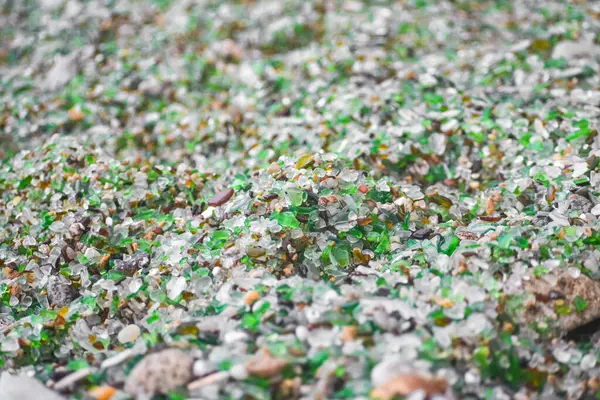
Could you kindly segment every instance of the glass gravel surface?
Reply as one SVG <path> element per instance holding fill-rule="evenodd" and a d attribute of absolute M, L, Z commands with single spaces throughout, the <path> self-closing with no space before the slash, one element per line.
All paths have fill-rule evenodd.
<path fill-rule="evenodd" d="M 411 399 L 600 399 L 600 154 L 600 2 L 555 0 L 362 1 L 7 0 L 0 7 L 0 399 Z"/>

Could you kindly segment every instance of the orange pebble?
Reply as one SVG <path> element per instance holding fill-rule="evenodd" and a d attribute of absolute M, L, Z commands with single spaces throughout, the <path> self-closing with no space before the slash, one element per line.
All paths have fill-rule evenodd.
<path fill-rule="evenodd" d="M 89 393 L 94 399 L 99 400 L 109 400 L 113 397 L 117 390 L 113 387 L 109 386 L 99 386 L 101 387 L 96 387 L 90 390 Z"/>
<path fill-rule="evenodd" d="M 246 304 L 250 305 L 254 303 L 259 299 L 260 295 L 257 291 L 249 291 L 244 295 L 244 299 L 243 299 Z"/>
<path fill-rule="evenodd" d="M 68 110 L 68 116 L 70 120 L 75 121 L 80 121 L 84 119 L 86 115 L 82 112 L 80 107 L 79 106 L 75 106 Z"/>

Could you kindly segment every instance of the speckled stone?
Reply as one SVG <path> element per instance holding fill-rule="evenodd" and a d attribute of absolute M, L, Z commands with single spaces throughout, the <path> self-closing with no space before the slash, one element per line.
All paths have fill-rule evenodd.
<path fill-rule="evenodd" d="M 136 396 L 160 394 L 165 394 L 178 387 L 185 384 L 191 380 L 194 360 L 189 354 L 177 349 L 167 349 L 147 356 L 134 367 L 127 379 L 125 385 L 125 391 L 130 394 Z"/>
<path fill-rule="evenodd" d="M 62 307 L 69 305 L 73 299 L 73 291 L 69 283 L 65 282 L 60 279 L 51 279 L 47 286 L 47 290 L 48 300 L 51 306 Z"/>
<path fill-rule="evenodd" d="M 116 264 L 114 269 L 121 272 L 127 276 L 132 276 L 139 270 L 148 266 L 150 262 L 150 256 L 146 253 L 140 252 L 133 255 L 130 259 L 126 260 L 121 260 Z"/>

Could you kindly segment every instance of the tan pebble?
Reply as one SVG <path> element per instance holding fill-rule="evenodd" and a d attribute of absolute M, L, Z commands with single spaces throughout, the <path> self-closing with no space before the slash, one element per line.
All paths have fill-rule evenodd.
<path fill-rule="evenodd" d="M 104 268 L 110 259 L 111 255 L 109 254 L 104 254 L 101 258 L 99 262 L 99 265 Z"/>
<path fill-rule="evenodd" d="M 495 210 L 495 204 L 491 197 L 487 201 L 486 209 L 486 213 L 487 215 L 491 215 L 494 214 Z"/>
<path fill-rule="evenodd" d="M 408 374 L 395 377 L 389 380 L 384 384 L 377 387 L 371 393 L 372 397 L 379 399 L 390 400 L 397 396 L 406 396 L 418 390 L 422 390 L 428 398 L 429 397 L 438 394 L 444 394 L 448 388 L 448 384 L 446 380 L 442 378 L 431 377 L 427 377 L 417 374 Z"/>
<path fill-rule="evenodd" d="M 267 379 L 279 375 L 287 363 L 286 361 L 273 357 L 267 349 L 262 349 L 251 359 L 246 364 L 246 369 L 250 375 Z"/>
<path fill-rule="evenodd" d="M 346 343 L 352 341 L 356 338 L 357 334 L 357 328 L 354 326 L 345 326 L 342 330 L 341 336 L 342 342 Z"/>
<path fill-rule="evenodd" d="M 85 116 L 81 109 L 79 105 L 77 105 L 68 110 L 68 116 L 70 120 L 75 121 L 79 121 L 83 120 Z"/>
<path fill-rule="evenodd" d="M 228 371 L 220 371 L 201 378 L 190 383 L 187 386 L 189 390 L 194 390 L 202 387 L 216 384 L 225 380 L 229 379 L 230 375 Z"/>
<path fill-rule="evenodd" d="M 260 294 L 256 291 L 248 291 L 244 296 L 244 303 L 248 305 L 252 305 L 254 303 L 260 298 Z"/>
<path fill-rule="evenodd" d="M 272 175 L 277 173 L 281 171 L 281 168 L 278 163 L 274 162 L 270 164 L 266 171 L 270 174 Z"/>
<path fill-rule="evenodd" d="M 253 257 L 251 258 L 256 258 L 264 256 L 266 254 L 266 250 L 264 248 L 258 247 L 252 247 L 254 248 L 249 248 L 247 251 L 248 256 Z"/>
<path fill-rule="evenodd" d="M 436 304 L 444 308 L 449 308 L 453 306 L 454 304 L 455 303 L 451 300 L 446 298 L 436 297 L 435 300 Z"/>
<path fill-rule="evenodd" d="M 300 389 L 302 383 L 300 378 L 298 377 L 292 379 L 287 379 L 283 381 L 280 386 L 281 394 L 289 398 L 295 398 L 298 396 Z"/>

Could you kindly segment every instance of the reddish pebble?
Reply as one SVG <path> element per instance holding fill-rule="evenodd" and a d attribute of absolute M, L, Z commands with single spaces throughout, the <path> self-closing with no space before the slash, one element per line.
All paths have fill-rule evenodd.
<path fill-rule="evenodd" d="M 361 193 L 366 194 L 368 191 L 368 187 L 366 185 L 362 184 L 358 186 L 358 189 Z"/>
<path fill-rule="evenodd" d="M 228 189 L 220 192 L 216 194 L 208 200 L 208 205 L 211 206 L 219 206 L 225 203 L 232 197 L 234 193 L 233 189 L 230 188 Z"/>

